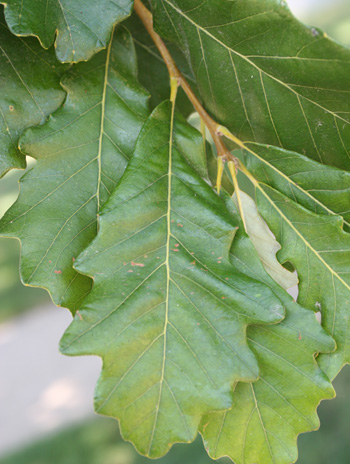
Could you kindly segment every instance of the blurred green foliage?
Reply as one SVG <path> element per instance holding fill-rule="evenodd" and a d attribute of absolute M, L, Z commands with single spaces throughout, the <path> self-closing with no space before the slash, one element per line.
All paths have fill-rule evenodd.
<path fill-rule="evenodd" d="M 35 289 L 26 287 L 21 283 L 19 275 L 19 251 L 20 245 L 17 240 L 1 238 L 0 241 L 0 323 L 9 317 L 14 316 L 41 303 L 48 302 L 49 298 L 47 292 L 41 289 Z M 19 170 L 13 170 L 0 182 L 0 218 L 15 200 L 18 194 L 18 180 L 23 175 L 23 171 Z"/>
<path fill-rule="evenodd" d="M 346 45 L 350 45 L 350 0 L 328 0 L 327 2 L 323 2 L 324 4 L 322 8 L 317 8 L 317 2 L 314 2 L 316 6 L 307 16 L 305 20 L 313 25 L 320 27 L 326 31 L 329 36 Z"/>
<path fill-rule="evenodd" d="M 224 459 L 219 461 L 212 461 L 205 452 L 201 439 L 199 437 L 192 445 L 176 444 L 165 457 L 154 461 L 138 455 L 131 444 L 123 441 L 118 432 L 118 425 L 113 419 L 100 418 L 91 421 L 84 425 L 69 428 L 52 437 L 32 445 L 20 452 L 1 460 L 0 464 L 149 464 L 153 462 L 160 464 L 209 464 L 215 462 L 223 464 L 228 464 L 232 461 Z"/>
<path fill-rule="evenodd" d="M 192 445 L 175 445 L 166 457 L 154 461 L 138 455 L 131 444 L 123 441 L 120 436 L 117 424 L 113 419 L 99 418 L 80 425 L 66 429 L 59 433 L 31 445 L 22 450 L 0 460 L 0 464 L 150 464 L 154 462 L 158 464 L 209 464 L 215 462 L 226 464 L 232 463 L 227 459 L 212 461 L 207 455 L 199 437 Z M 300 457 L 296 464 L 347 464 L 350 460 L 350 443 L 348 439 L 348 425 L 350 414 L 350 398 L 347 391 L 350 380 L 350 367 L 346 366 L 335 382 L 337 396 L 335 400 L 323 402 L 318 410 L 321 420 L 321 426 L 320 431 L 301 435 L 299 439 L 299 447 Z"/>
<path fill-rule="evenodd" d="M 300 435 L 298 440 L 299 450 L 299 458 L 296 464 L 348 464 L 350 460 L 349 424 L 350 412 L 350 397 L 349 393 L 350 377 L 350 366 L 346 366 L 335 380 L 334 384 L 337 395 L 336 399 L 321 403 L 318 411 L 320 416 L 321 424 L 319 431 Z"/>

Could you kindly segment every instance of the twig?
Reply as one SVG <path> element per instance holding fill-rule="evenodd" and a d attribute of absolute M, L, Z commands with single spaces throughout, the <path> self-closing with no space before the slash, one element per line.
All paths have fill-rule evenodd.
<path fill-rule="evenodd" d="M 216 147 L 217 155 L 225 160 L 231 160 L 235 162 L 237 168 L 237 159 L 230 152 L 224 143 L 221 137 L 221 131 L 222 127 L 214 120 L 211 117 L 204 108 L 196 96 L 188 83 L 176 65 L 166 46 L 160 36 L 153 30 L 153 18 L 151 13 L 143 4 L 140 0 L 134 0 L 134 7 L 135 11 L 143 23 L 145 27 L 159 51 L 168 69 L 170 77 L 177 79 L 178 85 L 181 86 L 184 91 L 202 120 L 208 129 L 212 137 Z"/>
<path fill-rule="evenodd" d="M 218 193 L 220 193 L 221 183 L 224 167 L 224 162 L 228 160 L 228 166 L 232 179 L 237 198 L 238 207 L 245 229 L 246 225 L 237 177 L 237 171 L 242 165 L 238 159 L 232 155 L 221 138 L 224 136 L 232 141 L 241 148 L 245 148 L 244 144 L 237 138 L 225 127 L 219 124 L 209 115 L 200 102 L 183 75 L 176 65 L 165 44 L 161 38 L 155 31 L 153 27 L 153 18 L 151 13 L 143 4 L 141 0 L 134 0 L 134 8 L 160 53 L 167 67 L 170 76 L 172 95 L 174 94 L 174 79 L 179 87 L 180 85 L 184 91 L 203 122 L 209 131 L 216 147 L 218 158 L 217 187 Z"/>

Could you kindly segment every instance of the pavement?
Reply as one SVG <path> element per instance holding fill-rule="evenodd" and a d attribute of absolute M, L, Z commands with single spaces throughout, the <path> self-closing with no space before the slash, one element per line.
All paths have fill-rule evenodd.
<path fill-rule="evenodd" d="M 65 329 L 71 321 L 71 316 L 68 310 L 50 305 L 46 305 L 11 321 L 0 324 L 0 457 L 57 429 L 93 416 L 93 392 L 101 367 L 101 360 L 97 357 L 69 357 L 61 355 L 58 350 L 58 343 Z"/>

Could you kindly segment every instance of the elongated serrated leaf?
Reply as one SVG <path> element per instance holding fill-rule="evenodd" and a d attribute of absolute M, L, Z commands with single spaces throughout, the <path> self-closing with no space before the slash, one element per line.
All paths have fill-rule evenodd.
<path fill-rule="evenodd" d="M 55 41 L 56 55 L 61 62 L 76 62 L 89 59 L 97 52 L 106 47 L 111 37 L 113 25 L 127 18 L 132 12 L 133 0 L 101 0 L 97 2 L 93 0 L 8 0 L 1 3 L 5 4 L 5 16 L 7 23 L 14 34 L 22 36 L 32 35 L 37 37 L 44 48 L 49 48 Z"/>
<path fill-rule="evenodd" d="M 272 292 L 264 285 L 234 270 L 229 261 L 229 250 L 236 230 L 223 203 L 209 185 L 201 179 L 190 163 L 191 158 L 202 157 L 203 143 L 200 134 L 181 119 L 173 121 L 173 110 L 170 102 L 164 102 L 152 114 L 141 131 L 133 158 L 118 186 L 101 212 L 99 233 L 93 243 L 79 258 L 76 264 L 77 270 L 94 277 L 94 287 L 61 341 L 63 353 L 72 355 L 93 354 L 103 357 L 103 370 L 96 391 L 96 408 L 98 412 L 119 418 L 124 438 L 133 442 L 139 452 L 154 458 L 165 454 L 174 442 L 194 441 L 202 415 L 210 411 L 230 408 L 232 386 L 238 379 L 251 380 L 258 376 L 258 366 L 245 341 L 246 324 L 276 322 L 283 317 L 283 308 Z"/>
<path fill-rule="evenodd" d="M 135 53 L 131 37 L 126 30 L 118 30 L 108 49 L 95 56 L 90 62 L 77 65 L 62 81 L 68 95 L 65 105 L 55 113 L 45 125 L 31 129 L 21 138 L 21 149 L 38 160 L 36 166 L 24 176 L 21 182 L 21 193 L 18 200 L 0 222 L 1 236 L 18 237 L 22 243 L 21 273 L 23 281 L 28 285 L 45 287 L 50 293 L 55 303 L 75 310 L 83 296 L 90 290 L 92 280 L 78 274 L 72 267 L 74 260 L 96 235 L 96 217 L 99 206 L 104 203 L 120 178 L 133 151 L 137 136 L 148 113 L 148 96 L 136 80 L 137 70 Z"/>
<path fill-rule="evenodd" d="M 293 301 L 266 273 L 256 253 L 250 240 L 245 234 L 242 225 L 237 233 L 230 252 L 231 260 L 236 269 L 268 285 L 283 302 L 287 310 L 287 316 L 281 323 L 270 327 L 249 327 L 247 334 L 249 342 L 258 360 L 260 371 L 259 381 L 252 383 L 239 383 L 234 391 L 233 408 L 228 411 L 209 414 L 202 420 L 202 434 L 208 452 L 214 458 L 228 456 L 237 464 L 289 464 L 297 460 L 297 436 L 301 433 L 317 429 L 320 423 L 315 409 L 321 400 L 335 396 L 332 385 L 317 365 L 313 354 L 318 351 L 332 351 L 335 347 L 334 343 L 319 325 L 313 312 L 305 309 Z"/>
<path fill-rule="evenodd" d="M 272 278 L 284 289 L 288 289 L 297 285 L 298 281 L 297 276 L 283 267 L 278 261 L 275 254 L 280 250 L 281 246 L 275 239 L 266 224 L 261 217 L 258 212 L 256 204 L 252 198 L 241 190 L 240 197 L 244 215 L 247 233 L 254 246 L 265 269 Z M 237 202 L 236 195 L 235 196 L 235 202 Z"/>
<path fill-rule="evenodd" d="M 350 234 L 343 231 L 343 219 L 338 216 L 316 214 L 299 205 L 270 187 L 256 183 L 256 191 L 258 208 L 282 247 L 278 255 L 280 262 L 290 261 L 298 271 L 299 281 L 299 295 L 298 300 L 303 306 L 321 311 L 323 327 L 333 336 L 337 344 L 337 351 L 329 355 L 322 355 L 319 359 L 320 365 L 330 379 L 334 378 L 344 364 L 350 362 L 350 352 L 347 340 L 349 336 L 350 304 Z"/>
<path fill-rule="evenodd" d="M 246 166 L 256 179 L 272 187 L 308 209 L 317 213 L 339 215 L 343 217 L 346 225 L 350 228 L 350 172 L 323 165 L 297 153 L 288 151 L 274 147 L 263 145 L 247 143 L 245 153 Z"/>
<path fill-rule="evenodd" d="M 25 158 L 18 149 L 18 138 L 25 128 L 39 124 L 44 121 L 50 113 L 54 112 L 61 104 L 66 93 L 60 86 L 60 77 L 66 67 L 59 64 L 51 51 L 45 53 L 34 39 L 23 39 L 13 36 L 7 28 L 1 10 L 0 15 L 0 154 L 0 177 L 13 168 L 22 168 L 26 167 Z"/>
<path fill-rule="evenodd" d="M 275 0 L 211 0 L 207 1 L 191 0 L 154 0 L 153 5 L 156 28 L 160 34 L 181 46 L 193 69 L 199 90 L 208 109 L 220 123 L 225 125 L 241 139 L 274 145 L 301 153 L 315 160 L 344 169 L 350 169 L 350 50 L 334 42 L 317 29 L 305 26 L 296 20 L 290 12 L 285 1 Z"/>

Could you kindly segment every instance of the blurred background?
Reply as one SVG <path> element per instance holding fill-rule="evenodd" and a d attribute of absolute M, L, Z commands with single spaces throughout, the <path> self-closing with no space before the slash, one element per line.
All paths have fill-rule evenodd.
<path fill-rule="evenodd" d="M 68 310 L 54 307 L 44 290 L 25 287 L 20 282 L 18 269 L 19 257 L 19 244 L 16 240 L 0 239 L 0 464 L 145 464 L 153 462 L 137 455 L 132 446 L 121 440 L 116 420 L 94 416 L 92 402 L 94 386 L 100 370 L 100 360 L 92 357 L 72 358 L 61 356 L 58 352 L 58 341 L 71 320 Z M 319 408 L 321 427 L 319 431 L 303 435 L 299 439 L 299 464 L 346 464 L 350 462 L 349 420 L 350 416 L 350 395 L 347 387 L 350 383 L 350 366 L 344 369 L 335 382 L 337 396 L 336 400 L 323 402 Z M 309 25 L 321 27 L 332 37 L 345 45 L 350 46 L 350 0 L 288 0 L 290 7 L 297 17 Z M 160 464 L 207 464 L 211 463 L 199 438 L 193 445 L 176 445 L 166 457 L 156 461 Z M 16 199 L 18 192 L 18 181 L 24 172 L 12 171 L 0 183 L 0 217 Z M 228 460 L 222 459 L 220 463 L 227 464 Z"/>

